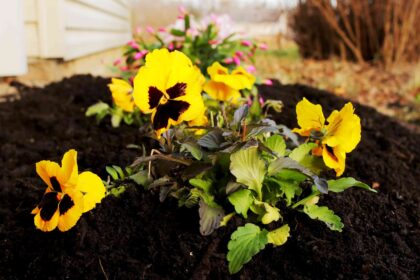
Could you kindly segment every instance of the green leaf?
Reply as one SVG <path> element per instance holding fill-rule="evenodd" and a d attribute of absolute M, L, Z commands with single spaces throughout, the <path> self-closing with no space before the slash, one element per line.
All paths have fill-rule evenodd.
<path fill-rule="evenodd" d="M 171 34 L 178 37 L 182 37 L 185 36 L 185 32 L 177 29 L 171 29 L 170 32 Z"/>
<path fill-rule="evenodd" d="M 322 157 L 318 157 L 311 155 L 310 151 L 318 145 L 314 143 L 306 143 L 299 146 L 292 151 L 289 155 L 289 157 L 293 159 L 299 163 L 301 165 L 309 169 L 314 173 L 318 173 L 325 169 L 325 165 L 323 161 Z"/>
<path fill-rule="evenodd" d="M 207 180 L 195 178 L 191 179 L 190 178 L 189 182 L 192 186 L 200 189 L 204 191 L 205 192 L 209 192 L 212 185 L 212 181 L 211 180 Z"/>
<path fill-rule="evenodd" d="M 312 150 L 314 148 L 317 146 L 315 143 L 304 143 L 306 144 L 302 144 L 293 150 L 289 155 L 289 157 L 299 163 L 303 161 L 305 158 L 309 156 L 309 154 Z"/>
<path fill-rule="evenodd" d="M 278 135 L 273 135 L 266 139 L 266 140 L 264 143 L 265 146 L 280 156 L 285 156 L 286 148 L 286 144 L 282 136 Z"/>
<path fill-rule="evenodd" d="M 305 205 L 303 209 L 304 212 L 312 219 L 317 219 L 325 223 L 332 230 L 341 232 L 344 225 L 341 221 L 341 218 L 335 214 L 332 210 L 325 206 L 309 205 Z"/>
<path fill-rule="evenodd" d="M 223 209 L 219 207 L 211 207 L 201 200 L 199 205 L 200 227 L 200 233 L 205 236 L 210 235 L 213 231 L 219 227 L 221 222 L 225 215 L 225 213 Z"/>
<path fill-rule="evenodd" d="M 190 17 L 187 13 L 184 17 L 184 27 L 186 33 L 189 28 L 190 30 Z"/>
<path fill-rule="evenodd" d="M 197 143 L 192 142 L 188 141 L 190 142 L 185 142 L 180 145 L 190 152 L 193 157 L 198 160 L 201 160 L 203 156 L 203 153 L 200 147 Z"/>
<path fill-rule="evenodd" d="M 251 205 L 251 209 L 254 213 L 259 215 L 259 218 L 263 224 L 270 224 L 270 223 L 278 220 L 281 218 L 280 211 L 281 210 L 274 206 L 272 206 L 268 203 L 255 200 L 254 201 L 253 205 Z"/>
<path fill-rule="evenodd" d="M 122 193 L 126 191 L 126 186 L 122 186 L 124 185 L 113 188 L 109 191 L 109 194 L 115 196 L 115 197 L 119 197 Z"/>
<path fill-rule="evenodd" d="M 200 138 L 197 142 L 201 147 L 204 147 L 211 150 L 215 149 L 219 149 L 224 140 L 223 136 L 222 135 L 223 132 L 220 130 L 215 130 L 208 132 L 208 133 Z"/>
<path fill-rule="evenodd" d="M 101 101 L 97 103 L 93 105 L 92 105 L 86 110 L 85 115 L 88 117 L 98 114 L 101 112 L 108 110 L 110 107 L 108 104 Z"/>
<path fill-rule="evenodd" d="M 311 171 L 301 165 L 296 161 L 295 160 L 288 157 L 280 157 L 270 163 L 268 167 L 268 175 L 271 176 L 277 175 L 277 174 L 285 169 L 293 170 L 297 170 L 306 175 L 306 176 L 310 176 L 310 177 L 314 175 Z"/>
<path fill-rule="evenodd" d="M 133 116 L 134 115 L 130 114 L 126 113 L 127 114 L 123 114 L 123 119 L 126 124 L 129 125 L 133 124 L 134 121 Z"/>
<path fill-rule="evenodd" d="M 113 179 L 114 180 L 118 180 L 119 178 L 118 173 L 114 168 L 110 166 L 106 166 L 105 168 L 107 172 Z"/>
<path fill-rule="evenodd" d="M 286 202 L 287 206 L 291 205 L 293 199 L 296 195 L 300 195 L 302 191 L 301 187 L 299 185 L 300 181 L 288 180 L 283 180 L 285 179 L 271 177 L 268 182 L 274 182 L 281 193 L 283 195 L 286 197 Z"/>
<path fill-rule="evenodd" d="M 228 250 L 227 259 L 229 263 L 229 272 L 233 274 L 237 273 L 242 268 L 244 264 L 248 263 L 252 258 L 255 255 L 265 247 L 268 241 L 267 235 L 268 231 L 264 229 L 262 230 L 256 225 L 249 223 L 242 227 L 238 227 L 236 231 L 232 233 L 231 238 L 228 244 Z"/>
<path fill-rule="evenodd" d="M 343 191 L 351 187 L 359 187 L 373 192 L 377 191 L 371 188 L 366 184 L 355 179 L 351 177 L 347 177 L 345 178 L 341 178 L 337 180 L 328 180 L 328 190 L 332 192 L 338 193 Z"/>
<path fill-rule="evenodd" d="M 142 170 L 138 172 L 129 176 L 129 179 L 133 180 L 136 184 L 143 186 L 148 186 L 151 180 L 151 179 L 148 175 L 146 170 Z"/>
<path fill-rule="evenodd" d="M 319 177 L 315 175 L 314 177 L 313 175 L 313 179 L 315 187 L 322 193 L 324 194 L 328 194 L 328 184 L 326 179 L 322 178 Z"/>
<path fill-rule="evenodd" d="M 231 160 L 230 169 L 231 173 L 235 176 L 238 182 L 243 184 L 249 188 L 257 193 L 259 199 L 262 200 L 262 183 L 264 179 L 266 171 L 265 164 L 263 160 L 259 158 L 258 151 L 258 147 L 252 147 L 250 148 L 241 150 L 231 155 Z"/>
<path fill-rule="evenodd" d="M 111 123 L 112 127 L 116 128 L 119 127 L 122 120 L 122 115 L 117 113 L 113 113 L 111 117 Z"/>
<path fill-rule="evenodd" d="M 274 133 L 278 132 L 278 128 L 274 126 L 264 125 L 250 125 L 249 127 L 249 131 L 246 137 L 248 138 L 246 139 L 254 138 L 262 134 L 267 133 Z"/>
<path fill-rule="evenodd" d="M 252 204 L 254 199 L 250 190 L 246 189 L 241 189 L 237 191 L 236 191 L 230 195 L 229 196 L 228 198 L 231 204 L 234 206 L 236 213 L 241 214 L 245 218 L 247 218 L 247 213 L 249 209 Z"/>
<path fill-rule="evenodd" d="M 299 183 L 307 179 L 307 175 L 304 174 L 299 171 L 291 169 L 283 169 L 278 173 L 276 174 L 276 178 L 278 178 L 282 180 L 293 181 Z"/>
<path fill-rule="evenodd" d="M 249 106 L 245 104 L 246 105 L 243 105 L 236 110 L 235 109 L 234 115 L 233 122 L 232 120 L 231 126 L 237 126 L 241 124 L 242 120 L 246 119 L 247 116 L 249 112 Z"/>
<path fill-rule="evenodd" d="M 122 168 L 116 165 L 112 165 L 113 169 L 118 173 L 120 179 L 124 179 L 125 177 L 124 170 L 123 172 Z"/>
<path fill-rule="evenodd" d="M 226 226 L 229 221 L 234 217 L 236 213 L 234 212 L 231 213 L 224 216 L 220 223 L 220 227 Z"/>
<path fill-rule="evenodd" d="M 267 235 L 268 243 L 272 244 L 275 246 L 274 247 L 283 245 L 287 240 L 290 235 L 290 227 L 286 224 L 281 227 L 269 232 Z"/>

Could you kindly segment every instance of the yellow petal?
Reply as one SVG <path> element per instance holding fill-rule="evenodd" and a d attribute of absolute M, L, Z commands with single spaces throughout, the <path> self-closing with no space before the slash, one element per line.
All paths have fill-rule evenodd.
<path fill-rule="evenodd" d="M 60 173 L 58 178 L 64 192 L 66 187 L 73 187 L 77 184 L 78 176 L 77 154 L 77 150 L 72 149 L 67 152 L 64 155 L 62 159 L 62 165 L 60 171 Z"/>
<path fill-rule="evenodd" d="M 46 221 L 41 218 L 41 212 L 39 212 L 35 215 L 34 219 L 34 223 L 36 227 L 42 231 L 47 232 L 54 230 L 57 226 L 58 224 L 59 214 L 58 209 L 53 215 L 50 220 Z"/>
<path fill-rule="evenodd" d="M 204 85 L 203 90 L 211 97 L 217 100 L 231 102 L 234 104 L 236 104 L 241 96 L 240 92 L 239 91 L 228 86 L 223 83 L 210 80 Z"/>
<path fill-rule="evenodd" d="M 101 201 L 105 196 L 106 190 L 104 185 L 100 177 L 93 173 L 88 171 L 79 174 L 78 183 L 76 189 L 83 193 L 83 213 L 89 211 L 94 208 L 96 204 L 101 202 Z"/>
<path fill-rule="evenodd" d="M 75 226 L 77 222 L 80 218 L 83 212 L 83 194 L 79 191 L 70 189 L 67 193 L 64 194 L 60 202 L 59 206 L 59 210 L 58 229 L 61 231 L 66 231 L 70 229 Z"/>
<path fill-rule="evenodd" d="M 52 177 L 56 177 L 58 179 L 60 172 L 61 169 L 59 165 L 55 162 L 45 160 L 41 161 L 36 163 L 36 171 L 43 181 L 48 185 L 51 190 L 53 189 L 50 178 Z"/>
<path fill-rule="evenodd" d="M 247 72 L 243 67 L 239 66 L 238 68 L 232 71 L 231 75 L 229 75 L 222 81 L 226 84 L 231 87 L 239 90 L 242 89 L 246 88 L 247 89 L 251 89 L 256 79 L 253 75 Z"/>
<path fill-rule="evenodd" d="M 214 80 L 217 75 L 226 75 L 228 74 L 228 70 L 227 68 L 222 66 L 219 62 L 215 61 L 211 66 L 207 68 L 207 72 L 212 80 Z"/>
<path fill-rule="evenodd" d="M 306 98 L 302 98 L 304 99 L 298 103 L 296 107 L 297 120 L 299 127 L 292 130 L 302 136 L 309 136 L 311 130 L 315 130 L 320 131 L 324 125 L 325 121 L 325 118 L 322 111 L 322 107 L 318 104 L 316 105 L 310 102 Z"/>
<path fill-rule="evenodd" d="M 125 80 L 113 78 L 111 84 L 107 84 L 112 94 L 113 99 L 116 105 L 121 108 L 125 111 L 129 112 L 133 112 L 134 110 L 134 103 L 132 95 L 132 86 L 127 82 Z"/>
<path fill-rule="evenodd" d="M 337 178 L 343 174 L 345 167 L 346 153 L 338 148 L 339 147 L 328 148 L 325 144 L 323 150 L 322 156 L 323 154 L 323 159 L 326 166 L 335 170 Z"/>
<path fill-rule="evenodd" d="M 361 137 L 361 131 L 360 118 L 354 113 L 354 109 L 352 104 L 349 102 L 339 111 L 333 111 L 327 120 L 328 124 L 326 127 L 327 132 L 323 143 L 331 147 L 337 147 L 339 146 L 341 150 L 347 153 L 351 152 L 357 145 L 360 141 Z"/>

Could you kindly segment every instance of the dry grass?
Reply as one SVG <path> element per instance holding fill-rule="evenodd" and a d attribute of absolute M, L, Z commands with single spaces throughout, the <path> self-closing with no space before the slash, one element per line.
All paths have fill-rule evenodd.
<path fill-rule="evenodd" d="M 342 61 L 338 59 L 322 60 L 300 59 L 296 45 L 290 43 L 285 47 L 258 54 L 256 61 L 259 76 L 278 79 L 284 84 L 291 84 L 298 83 L 305 84 L 332 92 L 336 94 L 375 108 L 382 113 L 413 123 L 420 124 L 420 63 L 399 65 L 389 69 L 373 65 L 363 65 Z"/>

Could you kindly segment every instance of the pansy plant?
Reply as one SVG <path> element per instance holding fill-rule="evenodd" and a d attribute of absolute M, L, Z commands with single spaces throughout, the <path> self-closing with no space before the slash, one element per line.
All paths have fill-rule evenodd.
<path fill-rule="evenodd" d="M 97 203 L 100 203 L 106 191 L 101 179 L 94 173 L 86 171 L 79 174 L 77 162 L 77 152 L 74 150 L 70 150 L 63 155 L 61 166 L 55 162 L 45 160 L 41 161 L 36 164 L 36 171 L 47 186 L 46 190 L 39 204 L 31 213 L 35 215 L 34 220 L 35 226 L 42 231 L 51 231 L 57 228 L 61 231 L 67 231 L 75 225 L 83 213 L 87 212 L 93 209 Z"/>
<path fill-rule="evenodd" d="M 198 205 L 200 220 L 200 232 L 204 235 L 208 235 L 221 226 L 225 226 L 235 215 L 243 220 L 244 226 L 240 226 L 232 235 L 228 247 L 227 259 L 229 263 L 229 272 L 236 273 L 256 254 L 268 245 L 279 246 L 285 243 L 292 232 L 284 214 L 290 211 L 298 211 L 324 223 L 331 230 L 342 231 L 344 225 L 339 216 L 326 206 L 319 205 L 320 198 L 328 193 L 341 192 L 350 187 L 358 187 L 373 191 L 369 186 L 350 177 L 336 180 L 325 180 L 321 173 L 329 167 L 314 151 L 318 148 L 324 148 L 323 137 L 331 137 L 339 135 L 342 125 L 347 123 L 349 117 L 352 122 L 356 119 L 353 110 L 344 114 L 339 122 L 330 117 L 329 124 L 339 123 L 326 129 L 325 134 L 309 138 L 306 143 L 299 144 L 295 134 L 284 126 L 276 124 L 273 120 L 265 119 L 252 123 L 247 105 L 243 105 L 228 119 L 229 127 L 209 127 L 208 132 L 196 139 L 178 130 L 173 133 L 177 138 L 171 155 L 160 154 L 154 157 L 139 158 L 135 163 L 152 170 L 154 174 L 166 174 L 162 177 L 156 177 L 142 185 L 150 189 L 160 188 L 160 200 L 169 196 L 177 198 L 180 206 L 192 207 Z M 152 163 L 156 159 L 171 161 L 174 166 L 173 172 L 159 171 L 162 166 Z M 346 143 L 343 138 L 339 145 L 346 147 L 354 145 L 354 138 L 348 138 Z M 309 118 L 308 123 L 320 123 L 319 131 L 323 131 L 323 122 Z M 357 134 L 357 127 L 355 132 L 353 128 L 350 135 Z M 337 117 L 342 115 L 338 112 L 331 115 Z M 318 133 L 309 130 L 308 135 Z M 300 119 L 299 124 L 304 124 Z"/>

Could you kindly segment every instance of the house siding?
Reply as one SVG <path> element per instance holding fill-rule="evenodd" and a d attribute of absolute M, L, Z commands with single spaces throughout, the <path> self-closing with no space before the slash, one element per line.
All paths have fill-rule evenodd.
<path fill-rule="evenodd" d="M 25 0 L 25 26 L 27 46 L 27 55 L 31 57 L 48 58 L 61 58 L 65 60 L 69 60 L 94 53 L 120 46 L 127 42 L 131 36 L 131 12 L 128 1 L 116 0 Z"/>

